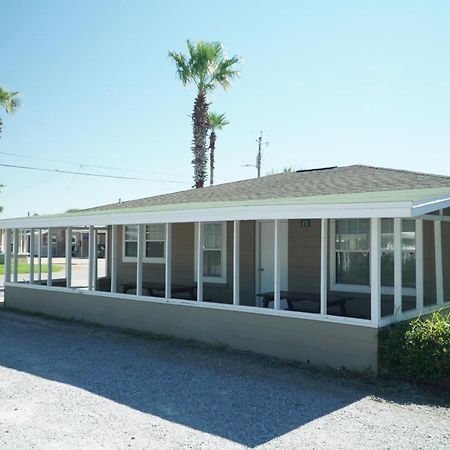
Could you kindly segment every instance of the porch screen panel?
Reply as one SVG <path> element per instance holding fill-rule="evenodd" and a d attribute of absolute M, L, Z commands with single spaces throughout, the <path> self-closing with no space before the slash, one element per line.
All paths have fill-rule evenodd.
<path fill-rule="evenodd" d="M 361 285 L 369 285 L 370 259 L 370 224 L 368 219 L 345 219 L 341 220 L 336 220 L 336 236 L 335 240 L 336 258 L 336 283 L 340 284 Z"/>

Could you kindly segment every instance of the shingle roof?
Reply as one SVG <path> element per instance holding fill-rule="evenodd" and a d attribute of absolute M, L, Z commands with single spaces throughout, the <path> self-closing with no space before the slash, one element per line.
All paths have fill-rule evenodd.
<path fill-rule="evenodd" d="M 360 165 L 354 165 L 343 167 L 335 167 L 270 175 L 262 177 L 183 191 L 95 207 L 83 211 L 92 211 L 113 210 L 188 203 L 217 202 L 226 202 L 252 200 L 295 198 L 345 194 L 391 191 L 401 191 L 434 188 L 450 188 L 450 177 L 400 170 Z"/>

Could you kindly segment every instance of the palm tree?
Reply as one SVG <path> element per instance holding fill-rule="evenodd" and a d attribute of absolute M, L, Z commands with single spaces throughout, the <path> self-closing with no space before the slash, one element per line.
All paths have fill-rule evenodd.
<path fill-rule="evenodd" d="M 226 90 L 230 87 L 231 80 L 239 74 L 235 66 L 242 61 L 237 55 L 227 59 L 222 45 L 218 42 L 211 42 L 199 41 L 195 43 L 187 40 L 188 56 L 181 53 L 169 52 L 169 57 L 175 62 L 178 75 L 184 86 L 194 82 L 197 89 L 197 94 L 192 115 L 193 131 L 192 151 L 194 156 L 192 163 L 194 167 L 194 180 L 196 188 L 203 187 L 207 176 L 207 148 L 206 143 L 209 126 L 207 94 L 219 85 Z"/>
<path fill-rule="evenodd" d="M 20 101 L 17 96 L 19 92 L 10 92 L 0 86 L 0 108 L 4 109 L 7 114 L 12 114 L 20 105 Z M 0 134 L 1 136 L 2 127 L 3 123 L 0 117 Z"/>
<path fill-rule="evenodd" d="M 209 143 L 210 155 L 210 185 L 214 185 L 214 158 L 215 152 L 216 134 L 216 130 L 221 130 L 225 126 L 230 123 L 225 119 L 225 114 L 217 114 L 212 111 L 209 115 L 209 119 L 210 133 L 209 139 L 210 145 Z"/>

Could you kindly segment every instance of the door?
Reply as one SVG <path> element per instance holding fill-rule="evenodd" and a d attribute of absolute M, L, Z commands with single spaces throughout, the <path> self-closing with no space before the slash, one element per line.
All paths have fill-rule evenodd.
<path fill-rule="evenodd" d="M 258 222 L 259 232 L 259 254 L 257 260 L 258 268 L 257 266 L 258 293 L 273 291 L 274 287 L 274 222 Z M 280 222 L 280 282 L 281 290 L 288 290 L 288 221 Z M 285 309 L 287 305 L 285 300 L 281 300 L 281 309 Z M 273 302 L 269 302 L 269 307 L 273 307 Z"/>

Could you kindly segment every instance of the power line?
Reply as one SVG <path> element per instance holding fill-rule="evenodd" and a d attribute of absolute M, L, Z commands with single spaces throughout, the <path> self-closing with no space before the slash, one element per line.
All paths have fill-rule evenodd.
<path fill-rule="evenodd" d="M 156 179 L 133 177 L 120 176 L 103 174 L 99 174 L 84 172 L 65 170 L 33 167 L 17 165 L 7 164 L 2 164 L 1 162 L 0 166 L 5 167 L 21 169 L 30 170 L 50 172 L 61 174 L 69 174 L 82 175 L 86 176 L 107 178 L 128 180 L 139 181 L 157 182 L 164 183 L 181 184 L 185 185 L 190 183 L 179 181 L 175 181 Z"/>
<path fill-rule="evenodd" d="M 111 170 L 119 171 L 138 172 L 157 175 L 170 176 L 175 176 L 170 173 L 149 171 L 140 169 L 129 169 L 110 166 L 90 164 L 86 163 L 75 163 L 62 160 L 48 158 L 16 153 L 0 151 L 0 154 L 3 155 L 22 158 L 38 160 L 42 161 L 53 162 L 74 166 L 85 167 L 97 168 Z"/>

